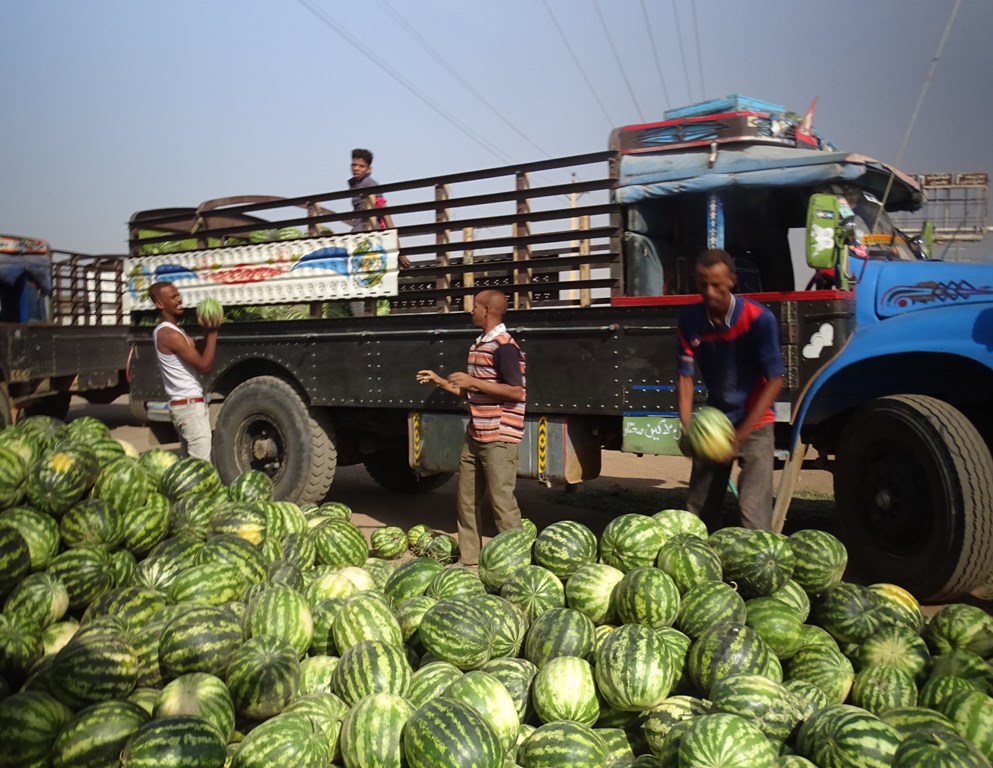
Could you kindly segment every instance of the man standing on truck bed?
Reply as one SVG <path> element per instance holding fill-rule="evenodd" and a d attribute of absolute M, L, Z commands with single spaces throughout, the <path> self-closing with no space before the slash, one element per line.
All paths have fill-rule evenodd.
<path fill-rule="evenodd" d="M 192 457 L 210 461 L 212 436 L 208 412 L 203 390 L 195 373 L 208 374 L 213 367 L 217 340 L 217 327 L 204 327 L 206 339 L 203 351 L 198 351 L 193 341 L 177 324 L 184 310 L 182 299 L 178 290 L 172 283 L 159 281 L 150 286 L 149 295 L 160 314 L 160 321 L 153 331 L 153 340 L 165 391 L 169 398 L 171 418 L 182 441 L 183 450 Z"/>
<path fill-rule="evenodd" d="M 466 566 L 477 566 L 481 542 L 479 531 L 481 507 L 485 498 L 489 498 L 498 532 L 521 527 L 521 513 L 514 494 L 519 460 L 519 445 L 523 436 L 526 393 L 525 356 L 502 323 L 508 301 L 502 292 L 484 289 L 473 298 L 472 323 L 483 331 L 469 350 L 467 372 L 455 372 L 444 379 L 432 370 L 418 370 L 417 379 L 420 383 L 430 383 L 468 401 L 470 417 L 460 458 L 457 507 L 460 560 Z"/>
<path fill-rule="evenodd" d="M 677 393 L 680 420 L 684 434 L 691 421 L 695 362 L 708 392 L 707 404 L 724 412 L 735 427 L 736 453 L 741 470 L 738 481 L 740 521 L 744 527 L 768 530 L 772 527 L 772 491 L 774 448 L 774 418 L 772 406 L 782 387 L 784 366 L 779 345 L 776 319 L 768 309 L 755 302 L 735 296 L 732 292 L 737 282 L 734 264 L 729 254 L 721 249 L 706 250 L 697 258 L 695 275 L 702 302 L 683 309 L 678 322 L 678 367 Z M 716 464 L 694 458 L 687 501 L 688 509 L 699 516 L 712 532 L 720 527 L 721 509 L 731 469 L 731 462 Z"/>

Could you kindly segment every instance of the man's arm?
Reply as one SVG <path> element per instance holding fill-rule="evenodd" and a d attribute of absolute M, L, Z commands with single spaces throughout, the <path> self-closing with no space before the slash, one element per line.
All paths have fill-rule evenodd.
<path fill-rule="evenodd" d="M 206 336 L 204 349 L 202 353 L 198 351 L 187 336 L 170 328 L 162 328 L 157 335 L 157 345 L 160 351 L 167 354 L 174 354 L 199 373 L 204 374 L 208 373 L 212 370 L 215 358 L 217 339 L 217 329 L 206 329 Z"/>
<path fill-rule="evenodd" d="M 694 379 L 692 376 L 678 375 L 676 386 L 678 409 L 679 417 L 682 430 L 686 431 L 692 418 L 692 407 L 694 387 Z"/>
<path fill-rule="evenodd" d="M 416 376 L 416 380 L 420 383 L 425 384 L 429 383 L 448 392 L 453 395 L 462 399 L 467 399 L 468 395 L 466 391 L 454 384 L 448 379 L 442 377 L 432 370 L 428 369 L 418 370 Z"/>
<path fill-rule="evenodd" d="M 521 385 L 512 385 L 500 382 L 477 379 L 464 372 L 458 372 L 449 375 L 448 382 L 461 390 L 472 389 L 508 402 L 519 402 L 524 399 L 525 391 Z"/>

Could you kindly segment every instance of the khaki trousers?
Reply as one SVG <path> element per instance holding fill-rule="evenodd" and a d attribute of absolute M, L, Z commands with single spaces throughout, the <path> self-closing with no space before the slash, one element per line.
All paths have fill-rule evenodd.
<path fill-rule="evenodd" d="M 521 527 L 521 513 L 514 494 L 519 461 L 519 444 L 504 442 L 479 442 L 467 434 L 460 456 L 457 507 L 458 541 L 461 562 L 468 565 L 477 564 L 481 544 L 480 527 L 480 517 L 484 502 L 488 500 L 491 507 L 498 532 Z"/>
<path fill-rule="evenodd" d="M 774 458 L 774 428 L 771 423 L 753 431 L 743 445 L 738 461 L 741 470 L 738 479 L 740 523 L 743 527 L 771 531 L 773 507 L 772 491 Z M 687 503 L 688 510 L 701 517 L 711 533 L 721 527 L 721 511 L 733 463 L 717 464 L 693 460 Z"/>

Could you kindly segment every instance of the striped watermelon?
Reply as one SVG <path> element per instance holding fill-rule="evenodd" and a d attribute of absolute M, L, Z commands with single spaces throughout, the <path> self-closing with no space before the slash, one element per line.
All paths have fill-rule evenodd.
<path fill-rule="evenodd" d="M 964 678 L 969 681 L 978 689 L 988 694 L 993 693 L 993 666 L 977 654 L 964 649 L 956 649 L 934 657 L 929 672 L 929 676 L 946 675 Z"/>
<path fill-rule="evenodd" d="M 31 619 L 12 614 L 0 614 L 0 678 L 17 684 L 24 680 L 30 670 L 43 654 L 42 632 L 40 626 Z"/>
<path fill-rule="evenodd" d="M 801 719 L 806 720 L 816 711 L 829 705 L 828 697 L 821 688 L 810 682 L 799 679 L 792 679 L 784 681 L 784 686 L 790 693 L 801 714 Z"/>
<path fill-rule="evenodd" d="M 455 538 L 447 534 L 438 534 L 429 541 L 424 549 L 424 555 L 445 565 L 455 562 L 459 557 L 459 551 L 458 544 Z"/>
<path fill-rule="evenodd" d="M 109 699 L 126 697 L 136 685 L 138 669 L 138 660 L 132 645 L 128 642 L 123 626 L 110 619 L 104 619 L 102 624 L 84 627 L 55 655 L 51 669 L 51 681 L 54 693 L 66 704 L 75 708 Z"/>
<path fill-rule="evenodd" d="M 230 768 L 271 768 L 278 766 L 309 768 L 330 765 L 334 752 L 327 734 L 315 720 L 302 712 L 285 712 L 253 728 L 235 747 Z"/>
<path fill-rule="evenodd" d="M 594 650 L 594 626 L 588 617 L 576 610 L 567 608 L 552 608 L 538 616 L 532 623 L 527 633 L 524 646 L 524 657 L 540 668 L 554 658 L 564 656 L 573 656 L 585 659 L 592 658 Z"/>
<path fill-rule="evenodd" d="M 551 660 L 540 669 L 534 677 L 532 685 L 532 697 L 536 716 L 545 723 L 566 719 L 592 727 L 600 717 L 600 708 L 592 665 L 585 659 L 573 656 L 561 656 Z"/>
<path fill-rule="evenodd" d="M 707 462 L 722 463 L 733 459 L 736 446 L 734 426 L 725 414 L 717 408 L 710 406 L 702 406 L 694 414 L 684 434 L 686 444 L 691 455 L 696 459 Z"/>
<path fill-rule="evenodd" d="M 606 764 L 607 746 L 601 736 L 587 725 L 576 722 L 549 722 L 539 727 L 524 740 L 518 753 L 518 763 L 524 768 L 560 768 L 560 766 L 573 766 L 577 768 L 597 768 Z"/>
<path fill-rule="evenodd" d="M 60 539 L 57 521 L 50 516 L 28 507 L 13 507 L 0 512 L 0 528 L 7 527 L 15 529 L 27 543 L 29 558 L 29 570 L 38 570 L 46 568 L 52 559 L 59 551 Z M 5 559 L 4 546 L 0 543 L 0 563 Z M 24 569 L 22 564 L 13 568 L 13 572 Z M 10 561 L 11 565 L 18 562 L 20 558 L 16 557 Z M 16 539 L 12 539 L 14 546 L 15 553 L 19 548 L 16 544 Z M 4 571 L 6 566 L 0 564 L 0 573 Z M 0 535 L 0 542 L 4 541 Z M 0 576 L 0 583 L 4 577 Z"/>
<path fill-rule="evenodd" d="M 945 716 L 933 709 L 926 707 L 913 705 L 915 706 L 893 708 L 880 715 L 881 719 L 896 729 L 905 741 L 911 734 L 919 734 L 946 733 L 957 734 L 955 724 Z"/>
<path fill-rule="evenodd" d="M 298 694 L 300 679 L 300 664 L 295 649 L 286 642 L 270 636 L 263 635 L 249 639 L 231 653 L 224 677 L 237 713 L 251 719 L 263 719 L 275 716 Z"/>
<path fill-rule="evenodd" d="M 841 582 L 822 593 L 813 603 L 813 613 L 816 623 L 828 631 L 840 643 L 861 643 L 881 628 L 884 620 L 878 597 L 864 586 L 846 582 Z"/>
<path fill-rule="evenodd" d="M 138 729 L 149 721 L 149 714 L 136 704 L 122 700 L 111 700 L 94 704 L 78 712 L 59 734 L 55 741 L 52 753 L 52 768 L 100 768 L 117 764 L 122 750 L 128 740 Z"/>
<path fill-rule="evenodd" d="M 786 539 L 794 555 L 794 578 L 809 595 L 820 595 L 841 582 L 848 562 L 847 550 L 839 539 L 828 532 L 815 529 L 804 529 L 793 533 Z"/>
<path fill-rule="evenodd" d="M 380 693 L 364 697 L 353 706 L 344 719 L 340 736 L 342 757 L 346 768 L 366 768 L 372 766 L 400 766 L 402 762 L 402 746 L 401 739 L 403 727 L 415 709 L 405 699 L 394 694 Z"/>
<path fill-rule="evenodd" d="M 533 549 L 534 562 L 550 571 L 560 579 L 566 581 L 580 566 L 597 562 L 597 540 L 591 530 L 581 523 L 565 520 L 552 523 L 538 534 L 534 542 Z"/>
<path fill-rule="evenodd" d="M 120 768 L 219 768 L 224 765 L 226 757 L 225 743 L 215 728 L 205 721 L 193 716 L 178 716 L 152 720 L 139 728 L 128 740 L 120 756 Z"/>
<path fill-rule="evenodd" d="M 740 539 L 722 555 L 724 580 L 736 584 L 740 593 L 746 598 L 769 595 L 781 588 L 792 577 L 795 565 L 795 557 L 785 537 L 777 533 L 759 530 L 750 530 L 748 534 Z"/>
<path fill-rule="evenodd" d="M 618 569 L 602 563 L 594 563 L 582 566 L 573 573 L 565 585 L 565 596 L 567 606 L 583 613 L 596 625 L 611 623 L 616 617 L 616 611 L 613 595 L 614 588 L 625 574 Z"/>
<path fill-rule="evenodd" d="M 292 562 L 280 559 L 271 563 L 268 568 L 268 578 L 269 582 L 277 584 L 282 584 L 290 587 L 297 591 L 302 592 L 304 588 L 304 578 L 303 571 Z"/>
<path fill-rule="evenodd" d="M 35 572 L 22 579 L 4 601 L 3 611 L 6 616 L 17 616 L 37 625 L 40 630 L 63 618 L 68 609 L 69 603 L 68 593 L 61 581 L 47 573 Z"/>
<path fill-rule="evenodd" d="M 300 669 L 300 695 L 318 692 L 331 692 L 333 675 L 339 661 L 338 656 L 322 655 L 309 655 L 301 660 Z"/>
<path fill-rule="evenodd" d="M 886 583 L 875 583 L 867 588 L 879 598 L 880 609 L 884 617 L 884 624 L 889 625 L 904 627 L 918 633 L 924 628 L 925 618 L 919 603 L 913 595 L 898 585 Z"/>
<path fill-rule="evenodd" d="M 60 580 L 66 587 L 69 597 L 69 606 L 71 610 L 82 610 L 92 601 L 114 586 L 114 578 L 113 563 L 108 553 L 102 548 L 81 547 L 64 551 L 52 559 L 47 570 L 50 575 Z M 0 553 L 3 549 L 2 540 L 4 530 L 0 527 Z"/>
<path fill-rule="evenodd" d="M 332 630 L 335 644 L 339 652 L 343 652 L 354 645 L 367 640 L 380 640 L 401 648 L 403 644 L 402 631 L 384 596 L 375 592 L 360 592 L 347 599 L 337 611 Z"/>
<path fill-rule="evenodd" d="M 679 590 L 671 577 L 662 570 L 653 566 L 635 567 L 628 571 L 614 589 L 614 600 L 618 616 L 623 623 L 635 623 L 644 624 L 655 629 L 671 626 L 679 616 L 680 598 Z"/>
<path fill-rule="evenodd" d="M 54 656 L 75 634 L 79 628 L 79 623 L 73 619 L 69 619 L 52 624 L 42 630 L 43 652 L 45 656 Z"/>
<path fill-rule="evenodd" d="M 207 538 L 210 519 L 213 513 L 217 500 L 214 495 L 205 493 L 192 493 L 171 502 L 168 533 L 173 536 L 181 535 L 194 537 L 200 540 Z"/>
<path fill-rule="evenodd" d="M 240 624 L 222 608 L 211 606 L 191 606 L 169 621 L 162 632 L 159 644 L 159 660 L 164 674 L 171 678 L 194 672 L 199 672 L 222 676 L 234 652 L 243 643 L 243 632 Z"/>
<path fill-rule="evenodd" d="M 440 660 L 447 661 L 464 670 L 477 668 L 489 659 L 492 651 L 490 643 L 492 625 L 488 614 L 481 606 L 470 600 L 443 600 L 430 607 L 423 615 L 419 629 L 421 641 L 426 650 Z"/>
<path fill-rule="evenodd" d="M 858 660 L 860 668 L 875 665 L 887 665 L 900 669 L 916 679 L 925 675 L 931 663 L 931 657 L 924 640 L 915 632 L 902 626 L 891 626 L 880 630 L 867 638 L 860 646 Z"/>
<path fill-rule="evenodd" d="M 889 768 L 900 741 L 898 732 L 874 715 L 863 709 L 843 704 L 836 704 L 824 708 L 815 713 L 801 725 L 796 740 L 796 751 L 822 768 L 849 768 L 854 765 L 867 768 Z"/>
<path fill-rule="evenodd" d="M 109 616 L 120 622 L 130 631 L 136 630 L 152 622 L 161 615 L 167 604 L 166 597 L 162 593 L 140 586 L 127 586 L 113 588 L 92 602 L 83 613 L 82 622 L 85 625 L 103 616 Z"/>
<path fill-rule="evenodd" d="M 860 707 L 878 716 L 892 708 L 911 706 L 916 703 L 918 691 L 912 676 L 901 669 L 886 665 L 873 665 L 862 668 L 855 674 L 849 699 L 853 705 Z"/>
<path fill-rule="evenodd" d="M 284 722 L 287 715 L 296 714 L 305 716 L 314 723 L 326 738 L 330 748 L 330 754 L 334 757 L 338 755 L 341 724 L 349 709 L 345 703 L 333 693 L 321 693 L 304 694 L 293 700 L 276 719 L 281 718 Z M 309 739 L 309 735 L 303 738 Z"/>
<path fill-rule="evenodd" d="M 316 561 L 316 548 L 312 540 L 306 532 L 288 534 L 282 542 L 281 557 L 286 560 L 293 562 L 302 568 L 311 568 Z"/>
<path fill-rule="evenodd" d="M 267 538 L 283 542 L 287 536 L 293 533 L 302 533 L 307 530 L 307 521 L 299 506 L 292 502 L 284 500 L 258 504 L 266 516 L 266 526 Z"/>
<path fill-rule="evenodd" d="M 675 695 L 665 699 L 646 713 L 643 728 L 646 744 L 653 755 L 658 756 L 662 754 L 665 739 L 676 724 L 710 712 L 711 706 L 709 701 L 686 695 Z"/>
<path fill-rule="evenodd" d="M 93 547 L 102 547 L 110 551 L 116 549 L 123 539 L 123 519 L 119 511 L 106 502 L 95 498 L 88 498 L 76 504 L 64 513 L 59 524 L 60 535 L 65 546 L 71 548 L 84 546 Z"/>
<path fill-rule="evenodd" d="M 309 652 L 319 654 L 337 654 L 338 652 L 334 642 L 333 633 L 334 620 L 344 600 L 335 598 L 321 599 L 311 605 L 311 612 L 314 628 Z"/>
<path fill-rule="evenodd" d="M 266 515 L 259 505 L 251 503 L 235 501 L 228 501 L 215 504 L 207 524 L 207 535 L 211 536 L 231 534 L 260 547 L 266 538 Z"/>
<path fill-rule="evenodd" d="M 403 563 L 396 568 L 387 580 L 383 590 L 391 604 L 395 606 L 414 596 L 423 595 L 428 585 L 437 573 L 444 567 L 438 562 L 426 557 L 419 557 Z"/>
<path fill-rule="evenodd" d="M 26 460 L 21 454 L 0 443 L 0 511 L 20 503 L 25 493 L 24 486 L 29 468 Z"/>
<path fill-rule="evenodd" d="M 783 602 L 795 610 L 801 621 L 806 622 L 809 617 L 811 607 L 810 598 L 800 585 L 793 579 L 789 579 L 784 586 L 774 592 L 770 596 Z"/>
<path fill-rule="evenodd" d="M 432 661 L 422 666 L 412 673 L 410 686 L 405 698 L 416 707 L 432 699 L 439 697 L 446 688 L 455 680 L 462 676 L 463 672 L 456 666 L 444 661 Z"/>
<path fill-rule="evenodd" d="M 153 715 L 157 718 L 181 715 L 192 715 L 206 721 L 212 725 L 226 742 L 230 740 L 234 730 L 234 705 L 227 687 L 219 677 L 201 672 L 193 672 L 180 676 L 165 685 L 156 700 Z"/>
<path fill-rule="evenodd" d="M 352 509 L 347 505 L 338 501 L 328 501 L 321 504 L 318 511 L 319 514 L 334 520 L 350 520 L 352 516 Z"/>
<path fill-rule="evenodd" d="M 697 584 L 708 581 L 721 581 L 723 572 L 721 561 L 716 552 L 703 538 L 692 534 L 676 534 L 667 540 L 659 550 L 656 565 L 673 579 L 680 593 L 684 593 Z"/>
<path fill-rule="evenodd" d="M 669 650 L 674 664 L 676 682 L 673 689 L 678 692 L 692 690 L 692 684 L 687 674 L 686 661 L 692 641 L 687 635 L 672 627 L 667 627 L 656 631 L 663 639 Z"/>
<path fill-rule="evenodd" d="M 268 502 L 273 500 L 274 488 L 272 481 L 265 473 L 258 470 L 248 469 L 237 476 L 228 486 L 228 492 L 231 499 L 235 501 L 246 502 Z"/>
<path fill-rule="evenodd" d="M 148 554 L 154 546 L 167 537 L 168 531 L 170 508 L 168 498 L 156 492 L 149 492 L 143 505 L 130 507 L 122 513 L 122 538 L 121 545 L 139 557 Z"/>
<path fill-rule="evenodd" d="M 274 583 L 266 586 L 248 605 L 244 625 L 249 637 L 264 635 L 273 636 L 289 644 L 296 652 L 298 656 L 304 655 L 310 646 L 313 635 L 313 618 L 307 602 L 303 595 L 292 588 L 282 584 Z"/>
<path fill-rule="evenodd" d="M 155 490 L 159 487 L 162 474 L 171 466 L 179 460 L 179 456 L 175 453 L 166 449 L 154 447 L 141 452 L 138 461 L 146 473 Z"/>
<path fill-rule="evenodd" d="M 268 565 L 258 547 L 239 536 L 229 533 L 212 536 L 195 553 L 194 562 L 198 564 L 218 563 L 232 566 L 238 570 L 247 585 L 265 581 L 268 574 Z"/>
<path fill-rule="evenodd" d="M 678 535 L 693 535 L 703 540 L 708 539 L 708 531 L 705 523 L 696 515 L 686 510 L 678 509 L 664 509 L 651 516 L 662 525 L 665 535 L 665 542 Z"/>
<path fill-rule="evenodd" d="M 479 577 L 486 586 L 494 590 L 500 590 L 504 584 L 508 580 L 521 568 L 530 564 L 532 560 L 532 550 L 535 539 L 522 529 L 512 529 L 499 533 L 483 546 L 479 558 Z"/>
<path fill-rule="evenodd" d="M 419 706 L 409 718 L 403 732 L 403 749 L 409 768 L 499 768 L 503 765 L 504 755 L 499 739 L 493 727 L 470 706 L 462 702 L 440 697 Z"/>
<path fill-rule="evenodd" d="M 532 712 L 532 685 L 539 668 L 525 659 L 517 658 L 494 658 L 484 664 L 480 669 L 494 676 L 502 683 L 513 699 L 520 719 L 523 723 Z M 434 662 L 432 664 L 447 664 L 444 662 Z M 415 679 L 419 673 L 415 673 Z M 412 682 L 412 691 L 414 686 Z"/>
<path fill-rule="evenodd" d="M 620 627 L 609 634 L 595 653 L 595 677 L 599 690 L 608 704 L 622 711 L 642 711 L 653 707 L 668 696 L 675 682 L 675 667 L 669 650 L 663 638 L 654 630 L 643 625 L 629 624 Z"/>
<path fill-rule="evenodd" d="M 704 714 L 687 722 L 688 726 L 678 748 L 680 768 L 705 768 L 718 765 L 724 768 L 771 768 L 775 767 L 778 751 L 776 745 L 766 737 L 758 727 L 747 719 L 738 715 L 723 713 Z"/>
<path fill-rule="evenodd" d="M 993 698 L 979 691 L 964 691 L 953 694 L 939 705 L 939 711 L 952 721 L 960 734 L 971 742 L 988 760 L 993 761 Z"/>
<path fill-rule="evenodd" d="M 520 727 L 520 720 L 514 700 L 501 681 L 495 676 L 480 670 L 474 670 L 466 673 L 451 683 L 441 695 L 446 699 L 465 702 L 478 713 L 493 727 L 503 752 L 507 754 L 515 746 Z"/>
<path fill-rule="evenodd" d="M 332 691 L 351 707 L 365 696 L 377 693 L 387 693 L 404 696 L 410 687 L 412 672 L 404 651 L 395 645 L 378 640 L 367 640 L 352 646 L 343 652 L 332 677 Z"/>
<path fill-rule="evenodd" d="M 14 429 L 32 437 L 46 447 L 60 439 L 68 437 L 68 427 L 62 420 L 43 414 L 33 414 L 18 420 Z"/>
<path fill-rule="evenodd" d="M 533 622 L 539 615 L 552 608 L 564 607 L 565 603 L 564 585 L 556 576 L 542 566 L 526 565 L 517 570 L 503 585 L 500 590 L 501 597 L 514 604 L 523 611 L 529 622 Z"/>
<path fill-rule="evenodd" d="M 957 649 L 962 649 L 971 651 L 985 658 L 993 657 L 993 617 L 978 607 L 961 603 L 954 603 L 945 606 L 931 617 L 924 629 L 923 635 L 933 653 L 942 654 Z"/>
<path fill-rule="evenodd" d="M 118 514 L 122 514 L 128 509 L 141 506 L 145 503 L 148 493 L 153 490 L 152 483 L 145 470 L 136 459 L 125 456 L 121 456 L 102 467 L 95 480 L 92 492 L 92 497 L 106 501 Z"/>
<path fill-rule="evenodd" d="M 625 572 L 634 568 L 654 565 L 659 551 L 665 539 L 665 530 L 661 524 L 650 516 L 635 514 L 625 514 L 614 518 L 606 525 L 600 539 L 600 547 L 601 561 Z"/>
<path fill-rule="evenodd" d="M 378 556 L 388 559 L 398 558 L 405 552 L 408 546 L 405 532 L 401 528 L 394 526 L 388 526 L 374 530 L 370 537 L 372 549 Z"/>
<path fill-rule="evenodd" d="M 783 685 L 764 676 L 751 674 L 736 674 L 724 678 L 715 683 L 710 690 L 711 712 L 716 713 L 721 712 L 740 716 L 753 722 L 766 737 L 774 741 L 783 742 L 788 738 L 801 721 L 801 713 L 789 692 Z"/>
<path fill-rule="evenodd" d="M 58 733 L 69 723 L 73 714 L 70 709 L 47 692 L 39 691 L 22 691 L 0 699 L 0 733 L 5 741 L 3 747 L 5 764 L 12 766 L 47 766 Z"/>
<path fill-rule="evenodd" d="M 308 572 L 308 582 L 304 589 L 304 593 L 312 605 L 322 600 L 331 598 L 346 599 L 365 591 L 376 591 L 375 582 L 371 574 L 366 570 L 352 566 L 347 566 L 340 568 L 333 568 L 326 566 L 317 566 Z"/>
<path fill-rule="evenodd" d="M 980 750 L 966 739 L 954 732 L 928 733 L 917 732 L 909 735 L 901 741 L 894 755 L 892 764 L 892 768 L 918 768 L 922 766 L 937 768 L 985 768 L 991 764 Z"/>
<path fill-rule="evenodd" d="M 31 506 L 54 517 L 59 517 L 88 493 L 96 477 L 98 469 L 92 458 L 79 448 L 67 448 L 46 452 L 28 472 L 24 487 L 27 499 Z"/>
<path fill-rule="evenodd" d="M 425 595 L 439 599 L 447 599 L 470 598 L 484 594 L 486 590 L 476 573 L 469 569 L 459 566 L 446 568 L 436 573 L 425 589 Z"/>
<path fill-rule="evenodd" d="M 335 567 L 340 567 L 349 565 L 361 567 L 368 556 L 368 549 L 364 535 L 358 527 L 346 520 L 328 520 L 311 529 L 310 536 L 315 545 L 318 563 Z"/>
<path fill-rule="evenodd" d="M 723 621 L 713 625 L 694 640 L 687 657 L 687 671 L 696 689 L 704 694 L 709 694 L 716 683 L 725 678 L 737 674 L 756 674 L 776 678 L 778 666 L 773 655 L 759 635 L 743 624 L 727 621 Z"/>
<path fill-rule="evenodd" d="M 977 691 L 975 684 L 964 678 L 945 675 L 931 675 L 920 688 L 918 696 L 918 705 L 942 711 L 946 702 L 957 694 Z"/>
<path fill-rule="evenodd" d="M 436 603 L 437 599 L 423 595 L 410 598 L 395 609 L 394 614 L 399 625 L 404 643 L 418 651 L 423 651 L 418 632 L 421 621 L 426 610 Z"/>
<path fill-rule="evenodd" d="M 36 437 L 18 428 L 0 429 L 0 446 L 18 455 L 22 460 L 26 467 L 31 467 L 40 457 L 43 450 L 41 441 Z"/>
<path fill-rule="evenodd" d="M 222 605 L 231 601 L 240 600 L 245 593 L 247 585 L 242 573 L 234 566 L 226 563 L 210 562 L 188 567 L 176 575 L 169 583 L 166 592 L 174 603 L 183 603 L 195 601 L 211 605 Z"/>
<path fill-rule="evenodd" d="M 695 639 L 719 622 L 729 621 L 741 624 L 747 620 L 747 611 L 745 602 L 732 586 L 719 581 L 703 582 L 691 588 L 682 596 L 675 627 L 691 638 Z"/>
<path fill-rule="evenodd" d="M 213 465 L 208 461 L 192 457 L 184 457 L 175 462 L 163 471 L 159 481 L 158 491 L 174 502 L 191 495 L 197 495 L 207 497 L 215 496 L 221 488 L 221 479 Z"/>
<path fill-rule="evenodd" d="M 803 621 L 794 608 L 774 597 L 757 597 L 745 602 L 745 606 L 747 614 L 746 625 L 757 632 L 780 660 L 791 658 L 804 644 Z"/>
<path fill-rule="evenodd" d="M 486 611 L 490 619 L 492 631 L 490 649 L 492 657 L 513 657 L 519 654 L 529 626 L 526 616 L 517 606 L 497 595 L 485 594 L 472 598 L 472 602 L 481 607 Z"/>
<path fill-rule="evenodd" d="M 824 692 L 830 704 L 840 704 L 847 700 L 854 677 L 854 670 L 851 662 L 840 651 L 824 646 L 804 647 L 783 665 L 786 680 L 804 680 L 815 685 Z"/>

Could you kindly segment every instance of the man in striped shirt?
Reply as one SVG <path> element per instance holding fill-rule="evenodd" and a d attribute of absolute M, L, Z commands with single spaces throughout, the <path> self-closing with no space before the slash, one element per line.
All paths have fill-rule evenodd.
<path fill-rule="evenodd" d="M 460 460 L 458 495 L 458 538 L 461 562 L 468 566 L 477 566 L 481 540 L 479 532 L 481 508 L 485 499 L 489 499 L 498 532 L 521 527 L 521 513 L 514 494 L 519 460 L 518 450 L 523 434 L 526 393 L 525 357 L 503 323 L 508 301 L 502 292 L 485 289 L 473 298 L 472 323 L 483 332 L 469 349 L 467 371 L 453 373 L 444 378 L 431 370 L 418 370 L 417 379 L 420 383 L 430 383 L 468 401 L 470 416 Z"/>

